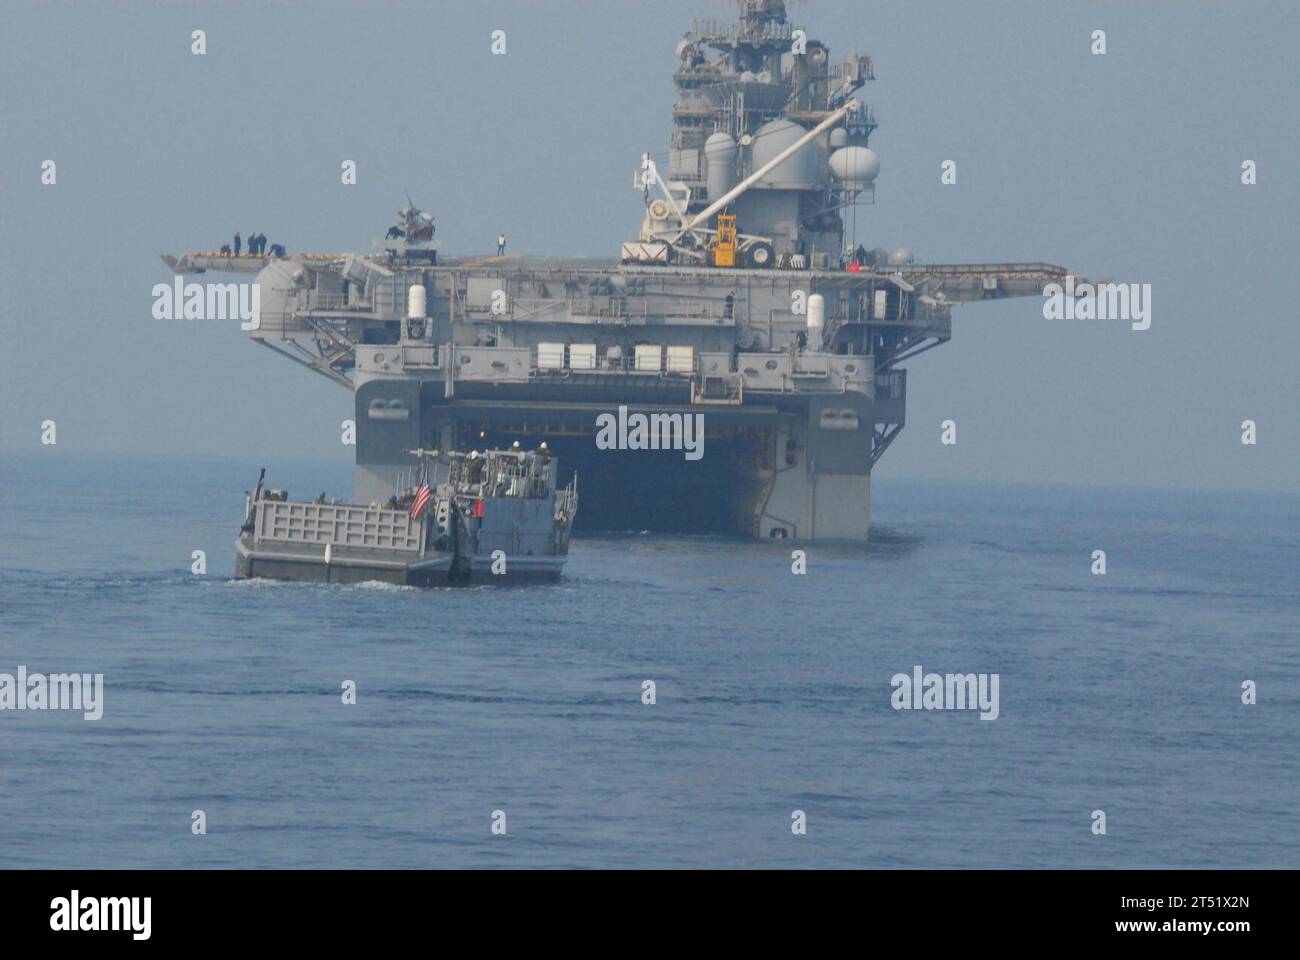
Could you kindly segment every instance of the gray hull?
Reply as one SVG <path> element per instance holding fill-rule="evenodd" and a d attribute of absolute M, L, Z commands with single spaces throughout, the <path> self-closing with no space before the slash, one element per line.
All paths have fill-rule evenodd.
<path fill-rule="evenodd" d="M 236 579 L 262 578 L 291 581 L 350 584 L 373 582 L 424 587 L 515 584 L 553 582 L 561 578 L 565 556 L 507 558 L 504 573 L 492 573 L 492 556 L 477 557 L 470 561 L 469 568 L 454 570 L 454 557 L 449 553 L 439 554 L 416 561 L 406 562 L 377 554 L 332 552 L 327 563 L 324 549 L 306 550 L 299 547 L 281 548 L 267 544 L 256 545 L 245 535 L 236 540 Z"/>

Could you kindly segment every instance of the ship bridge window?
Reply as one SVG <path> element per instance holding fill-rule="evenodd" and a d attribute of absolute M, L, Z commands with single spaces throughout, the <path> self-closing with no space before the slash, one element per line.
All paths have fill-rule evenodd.
<path fill-rule="evenodd" d="M 390 420 L 409 420 L 410 412 L 406 403 L 399 399 L 387 399 L 377 398 L 371 401 L 368 410 L 369 419 Z"/>
<path fill-rule="evenodd" d="M 827 409 L 820 412 L 819 425 L 822 430 L 833 430 L 856 431 L 859 427 L 859 419 L 857 413 L 851 409 Z"/>

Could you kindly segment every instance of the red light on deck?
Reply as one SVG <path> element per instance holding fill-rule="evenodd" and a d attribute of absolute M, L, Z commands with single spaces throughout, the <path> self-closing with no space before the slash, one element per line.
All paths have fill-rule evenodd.
<path fill-rule="evenodd" d="M 481 498 L 475 501 L 473 512 L 473 517 L 480 519 L 484 517 L 484 502 Z"/>

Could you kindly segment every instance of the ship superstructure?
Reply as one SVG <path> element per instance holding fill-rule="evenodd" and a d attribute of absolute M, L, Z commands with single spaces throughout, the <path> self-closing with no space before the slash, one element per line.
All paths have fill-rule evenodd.
<path fill-rule="evenodd" d="M 564 466 L 585 478 L 581 529 L 650 530 L 823 540 L 863 540 L 868 536 L 871 470 L 905 424 L 908 359 L 951 338 L 951 308 L 955 303 L 1039 294 L 1045 284 L 1065 281 L 1065 268 L 1042 263 L 916 264 L 906 249 L 888 253 L 855 245 L 854 213 L 870 203 L 881 164 L 869 142 L 876 127 L 874 112 L 854 96 L 874 77 L 870 58 L 856 53 L 834 64 L 827 48 L 790 23 L 781 0 L 743 0 L 737 22 L 698 21 L 676 49 L 677 100 L 666 161 L 645 154 L 633 174 L 646 211 L 615 259 L 502 256 L 474 260 L 433 254 L 430 235 L 412 249 L 391 242 L 376 255 L 297 255 L 237 263 L 218 254 L 191 254 L 168 262 L 177 271 L 256 269 L 261 313 L 250 337 L 350 389 L 356 398 L 356 500 L 386 498 L 413 468 L 412 448 L 477 449 L 546 443 Z M 703 415 L 705 455 L 692 461 L 674 449 L 607 449 L 597 445 L 598 419 L 622 407 L 636 414 Z M 401 222 L 432 225 L 408 204 Z"/>

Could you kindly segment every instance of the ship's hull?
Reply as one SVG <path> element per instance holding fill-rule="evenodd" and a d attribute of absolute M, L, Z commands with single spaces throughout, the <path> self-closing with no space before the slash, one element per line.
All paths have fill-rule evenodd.
<path fill-rule="evenodd" d="M 479 384 L 457 381 L 455 396 L 447 398 L 443 383 L 434 379 L 372 379 L 357 389 L 356 499 L 378 499 L 413 469 L 403 449 L 419 446 L 454 448 L 548 444 L 563 465 L 566 479 L 575 471 L 583 489 L 583 508 L 576 522 L 578 532 L 650 531 L 673 534 L 734 536 L 773 539 L 861 542 L 868 540 L 873 421 L 878 414 L 901 419 L 901 407 L 856 391 L 820 394 L 747 394 L 742 404 L 692 405 L 690 383 L 651 377 L 646 385 L 592 377 L 593 382 Z M 699 418 L 704 443 L 690 457 L 685 449 L 610 449 L 598 442 L 600 417 L 616 417 L 621 407 L 629 412 Z"/>
<path fill-rule="evenodd" d="M 438 552 L 410 561 L 375 551 L 351 551 L 315 549 L 307 545 L 254 544 L 246 535 L 236 539 L 236 559 L 235 580 L 260 578 L 289 581 L 349 584 L 373 582 L 424 587 L 495 585 L 553 582 L 560 578 L 566 558 L 562 555 L 508 558 L 504 564 L 497 563 L 495 573 L 493 556 L 477 556 L 460 563 L 450 552 Z"/>

